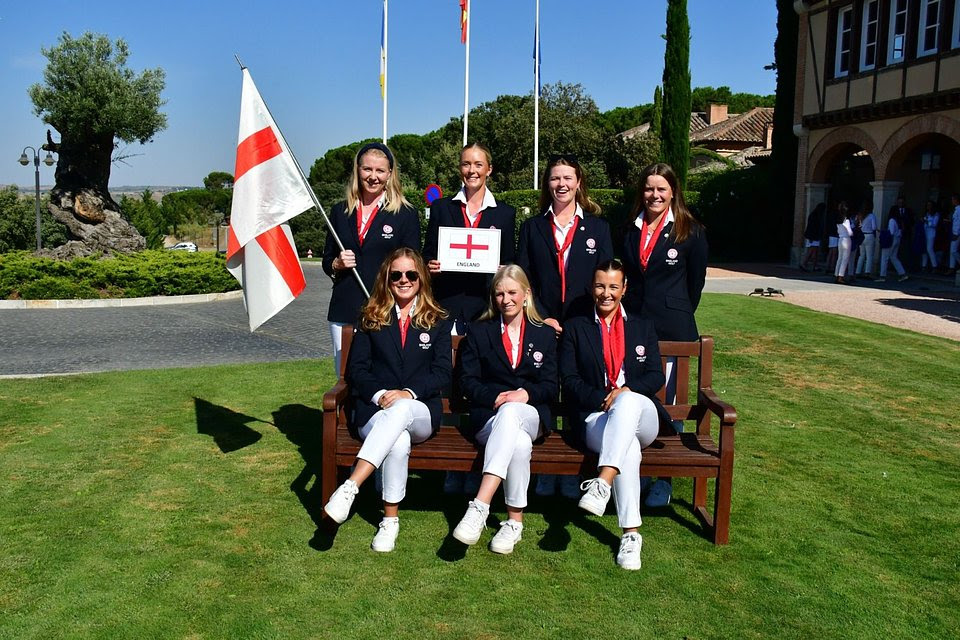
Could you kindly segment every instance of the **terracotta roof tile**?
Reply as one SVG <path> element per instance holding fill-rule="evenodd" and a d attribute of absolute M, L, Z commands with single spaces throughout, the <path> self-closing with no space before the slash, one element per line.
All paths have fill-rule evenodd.
<path fill-rule="evenodd" d="M 756 107 L 742 114 L 731 114 L 727 119 L 700 129 L 694 130 L 693 115 L 699 116 L 699 114 L 692 114 L 691 121 L 691 142 L 716 141 L 753 142 L 761 146 L 765 144 L 767 126 L 773 123 L 773 107 Z"/>

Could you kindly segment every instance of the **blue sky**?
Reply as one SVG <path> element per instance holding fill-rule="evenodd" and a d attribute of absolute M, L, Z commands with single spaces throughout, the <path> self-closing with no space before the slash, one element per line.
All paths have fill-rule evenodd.
<path fill-rule="evenodd" d="M 163 67 L 168 75 L 165 96 L 169 126 L 146 146 L 132 145 L 126 152 L 141 154 L 113 167 L 110 185 L 199 185 L 210 170 L 233 171 L 242 78 L 233 53 L 240 55 L 305 171 L 328 149 L 367 137 L 379 137 L 382 125 L 378 79 L 381 0 L 335 0 L 259 2 L 233 1 L 143 3 L 71 0 L 11 1 L 0 2 L 0 159 L 0 184 L 32 185 L 32 170 L 15 163 L 23 146 L 42 144 L 47 127 L 33 113 L 26 88 L 41 80 L 45 61 L 39 48 L 53 45 L 62 31 L 77 35 L 90 30 L 128 41 L 131 68 Z M 602 110 L 650 102 L 662 74 L 666 0 L 541 0 L 542 82 L 581 83 Z M 426 133 L 462 113 L 464 49 L 459 40 L 458 0 L 390 0 L 389 133 Z M 688 0 L 691 28 L 691 69 L 693 85 L 730 86 L 735 92 L 774 93 L 775 74 L 762 68 L 772 61 L 777 15 L 774 0 Z M 470 105 L 474 106 L 502 95 L 531 92 L 534 0 L 474 0 L 472 9 Z M 53 169 L 41 166 L 41 183 L 53 184 Z"/>

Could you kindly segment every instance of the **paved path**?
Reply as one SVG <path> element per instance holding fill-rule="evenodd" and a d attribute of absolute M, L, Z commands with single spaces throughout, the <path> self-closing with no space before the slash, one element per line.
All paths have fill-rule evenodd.
<path fill-rule="evenodd" d="M 258 362 L 327 357 L 331 355 L 330 340 L 325 318 L 331 286 L 318 263 L 304 263 L 307 286 L 303 295 L 251 335 L 241 300 L 163 306 L 90 309 L 36 309 L 0 310 L 0 376 L 14 376 L 209 365 L 223 363 Z M 957 290 L 946 279 L 910 280 L 904 283 L 867 284 L 862 287 L 847 287 L 829 282 L 826 276 L 805 277 L 794 269 L 767 265 L 741 265 L 709 270 L 706 291 L 746 294 L 758 287 L 783 289 L 787 302 L 891 324 L 960 340 L 960 304 Z"/>

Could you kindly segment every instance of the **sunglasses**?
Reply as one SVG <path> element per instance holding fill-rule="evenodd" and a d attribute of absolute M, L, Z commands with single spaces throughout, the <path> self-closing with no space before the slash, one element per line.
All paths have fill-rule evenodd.
<path fill-rule="evenodd" d="M 389 276 L 390 281 L 395 283 L 400 281 L 402 277 L 406 276 L 407 280 L 412 283 L 413 282 L 417 282 L 419 279 L 419 273 L 414 270 L 404 272 L 400 271 L 390 271 Z"/>

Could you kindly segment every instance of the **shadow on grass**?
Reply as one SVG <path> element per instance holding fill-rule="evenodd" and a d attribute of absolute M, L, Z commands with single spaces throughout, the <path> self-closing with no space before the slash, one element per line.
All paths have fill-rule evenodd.
<path fill-rule="evenodd" d="M 322 455 L 322 412 L 318 409 L 299 404 L 283 405 L 272 413 L 273 421 L 278 431 L 285 436 L 288 441 L 295 446 L 303 461 L 303 468 L 290 485 L 290 489 L 296 496 L 316 528 L 313 536 L 308 543 L 310 547 L 319 550 L 327 550 L 331 548 L 338 531 L 336 524 L 323 517 L 323 506 L 321 502 L 321 484 L 320 479 Z"/>
<path fill-rule="evenodd" d="M 262 438 L 261 433 L 247 426 L 251 422 L 263 422 L 256 418 L 239 413 L 225 407 L 213 404 L 203 399 L 194 397 L 196 423 L 198 434 L 210 435 L 223 453 L 229 453 L 254 444 Z"/>

